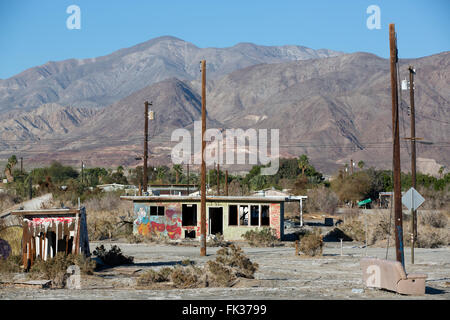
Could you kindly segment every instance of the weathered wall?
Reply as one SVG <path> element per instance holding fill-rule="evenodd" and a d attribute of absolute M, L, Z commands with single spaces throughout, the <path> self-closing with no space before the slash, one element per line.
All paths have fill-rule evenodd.
<path fill-rule="evenodd" d="M 197 205 L 197 226 L 182 226 L 182 215 L 181 210 L 182 206 L 182 202 L 154 202 L 152 203 L 134 203 L 134 208 L 135 218 L 132 231 L 136 234 L 146 235 L 150 233 L 154 233 L 158 236 L 164 236 L 174 240 L 186 237 L 185 236 L 184 230 L 195 230 L 197 238 L 200 237 L 201 211 L 200 202 L 195 202 Z M 256 230 L 263 227 L 253 226 L 228 226 L 229 216 L 228 207 L 230 203 L 220 202 L 206 202 L 206 224 L 207 236 L 209 233 L 209 208 L 216 207 L 223 207 L 223 235 L 225 240 L 242 240 L 242 235 L 250 230 Z M 268 204 L 270 209 L 270 227 L 274 229 L 277 237 L 280 238 L 283 236 L 283 204 L 277 203 Z M 156 206 L 165 206 L 165 216 L 150 216 L 149 209 L 149 205 Z M 257 205 L 260 203 L 236 203 L 236 205 L 244 204 L 247 205 Z"/>
<path fill-rule="evenodd" d="M 145 236 L 149 234 L 153 234 L 160 237 L 167 237 L 174 240 L 178 239 L 182 236 L 181 221 L 181 203 L 165 203 L 159 202 L 157 203 L 134 203 L 134 209 L 135 219 L 133 225 L 133 232 L 136 234 L 140 234 Z M 165 212 L 164 216 L 150 216 L 150 205 L 155 206 L 165 206 Z"/>

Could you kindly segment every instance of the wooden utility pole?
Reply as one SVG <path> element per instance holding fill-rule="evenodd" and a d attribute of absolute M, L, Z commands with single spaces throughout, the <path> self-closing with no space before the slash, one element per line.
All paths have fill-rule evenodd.
<path fill-rule="evenodd" d="M 218 162 L 217 167 L 217 194 L 219 197 L 220 193 L 220 166 Z"/>
<path fill-rule="evenodd" d="M 228 196 L 228 172 L 226 169 L 225 174 L 225 196 Z"/>
<path fill-rule="evenodd" d="M 23 174 L 23 157 L 19 158 L 21 159 L 21 174 Z"/>
<path fill-rule="evenodd" d="M 403 268 L 404 266 L 403 232 L 402 227 L 402 214 L 401 191 L 401 178 L 400 155 L 399 123 L 398 102 L 398 90 L 397 67 L 398 55 L 395 28 L 395 24 L 389 24 L 390 53 L 391 88 L 392 98 L 392 119 L 393 141 L 393 147 L 394 199 L 395 227 L 396 256 L 396 260 L 402 263 Z"/>
<path fill-rule="evenodd" d="M 416 186 L 416 147 L 415 124 L 415 115 L 414 92 L 414 77 L 415 71 L 412 65 L 408 69 L 410 73 L 409 76 L 410 93 L 411 123 L 410 128 L 411 126 L 411 166 L 412 186 L 415 190 Z M 411 209 L 412 220 L 412 224 L 411 228 L 412 232 L 411 251 L 411 263 L 414 264 L 414 248 L 417 235 L 417 223 L 416 210 Z"/>
<path fill-rule="evenodd" d="M 200 230 L 201 228 L 200 245 L 200 256 L 206 256 L 206 184 L 206 173 L 205 154 L 206 140 L 205 142 L 206 120 L 206 61 L 202 59 L 201 63 L 202 79 L 202 139 L 201 168 L 201 223 Z"/>
<path fill-rule="evenodd" d="M 143 178 L 143 192 L 147 192 L 148 176 L 147 168 L 148 156 L 148 109 L 149 105 L 148 101 L 145 101 L 145 116 L 144 141 L 144 157 Z"/>
<path fill-rule="evenodd" d="M 81 182 L 83 185 L 84 181 L 84 164 L 82 159 L 81 161 Z"/>
<path fill-rule="evenodd" d="M 354 172 L 353 169 L 353 161 L 354 160 L 350 159 L 351 173 L 352 176 Z"/>
<path fill-rule="evenodd" d="M 189 188 L 190 179 L 189 166 L 189 162 L 187 165 L 187 195 L 191 194 L 190 193 Z"/>

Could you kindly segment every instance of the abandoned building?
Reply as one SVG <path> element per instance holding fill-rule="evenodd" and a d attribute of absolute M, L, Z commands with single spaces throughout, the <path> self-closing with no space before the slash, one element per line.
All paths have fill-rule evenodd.
<path fill-rule="evenodd" d="M 67 254 L 81 253 L 86 256 L 90 256 L 89 242 L 88 237 L 85 207 L 77 209 L 52 209 L 30 210 L 20 210 L 12 211 L 10 215 L 23 217 L 22 255 L 24 268 L 26 269 L 30 268 L 34 261 L 39 258 L 46 260 L 53 257 L 60 252 Z"/>
<path fill-rule="evenodd" d="M 284 203 L 288 201 L 298 201 L 300 205 L 300 210 L 302 214 L 302 202 L 305 196 L 293 197 L 259 197 L 251 196 L 247 197 L 233 196 L 206 196 L 206 225 L 207 235 L 222 234 L 225 240 L 242 240 L 241 236 L 249 230 L 267 227 L 272 228 L 279 239 L 283 239 L 284 233 Z M 143 235 L 152 234 L 167 237 L 173 240 L 187 238 L 200 238 L 201 210 L 201 197 L 197 196 L 122 196 L 121 199 L 133 201 L 134 212 L 133 233 Z"/>

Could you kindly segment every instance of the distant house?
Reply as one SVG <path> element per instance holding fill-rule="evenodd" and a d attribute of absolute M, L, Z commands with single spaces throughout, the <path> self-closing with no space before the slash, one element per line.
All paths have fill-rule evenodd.
<path fill-rule="evenodd" d="M 196 185 L 192 184 L 152 184 L 148 186 L 148 191 L 152 193 L 154 195 L 172 195 L 185 196 L 190 194 L 198 190 L 198 188 Z"/>
<path fill-rule="evenodd" d="M 246 197 L 234 196 L 206 196 L 206 221 L 207 235 L 222 234 L 225 240 L 242 240 L 242 235 L 250 230 L 256 230 L 266 227 L 273 228 L 278 239 L 283 239 L 284 233 L 284 202 L 289 201 L 302 201 L 305 197 L 260 197 L 250 196 Z M 135 216 L 133 233 L 143 235 L 152 234 L 167 237 L 173 240 L 187 238 L 200 238 L 201 209 L 201 196 L 122 196 L 121 199 L 132 201 Z"/>
<path fill-rule="evenodd" d="M 97 188 L 101 189 L 102 191 L 109 192 L 128 189 L 131 187 L 135 187 L 133 186 L 126 185 L 113 183 L 111 184 L 107 184 L 97 185 Z"/>
<path fill-rule="evenodd" d="M 284 189 L 281 191 L 274 188 L 266 188 L 268 189 L 264 189 L 256 191 L 252 194 L 255 196 L 283 196 L 285 197 L 290 195 L 290 192 L 289 194 L 288 189 Z"/>

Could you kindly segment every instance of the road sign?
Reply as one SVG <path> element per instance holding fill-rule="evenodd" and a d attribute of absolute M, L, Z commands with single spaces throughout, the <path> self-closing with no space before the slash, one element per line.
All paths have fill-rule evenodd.
<path fill-rule="evenodd" d="M 403 195 L 402 199 L 402 203 L 410 210 L 415 210 L 426 200 L 420 195 L 421 194 L 417 191 L 412 187 Z"/>

